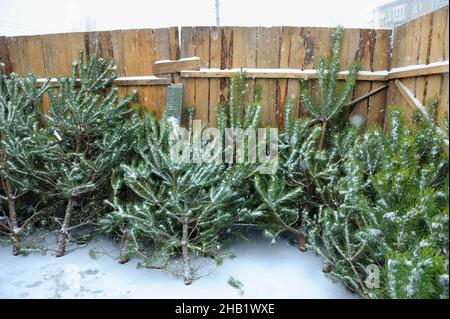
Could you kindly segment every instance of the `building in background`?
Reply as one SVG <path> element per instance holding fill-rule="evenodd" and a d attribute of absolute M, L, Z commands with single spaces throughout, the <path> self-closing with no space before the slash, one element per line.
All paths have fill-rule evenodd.
<path fill-rule="evenodd" d="M 397 0 L 378 7 L 373 10 L 373 26 L 376 28 L 391 28 L 395 26 L 411 20 L 449 4 L 449 0 Z"/>

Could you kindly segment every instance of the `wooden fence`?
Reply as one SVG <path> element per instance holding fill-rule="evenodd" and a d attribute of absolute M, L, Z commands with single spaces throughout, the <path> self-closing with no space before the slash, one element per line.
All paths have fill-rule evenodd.
<path fill-rule="evenodd" d="M 58 34 L 36 36 L 0 37 L 0 59 L 5 65 L 6 72 L 13 71 L 22 75 L 32 72 L 43 77 L 69 74 L 72 61 L 76 60 L 80 49 L 84 50 L 88 56 L 94 53 L 106 59 L 114 59 L 117 65 L 117 75 L 122 78 L 117 84 L 122 94 L 137 88 L 141 106 L 161 115 L 166 99 L 166 85 L 171 82 L 160 78 L 167 78 L 184 83 L 183 108 L 194 104 L 197 110 L 196 117 L 212 125 L 217 124 L 217 108 L 228 96 L 229 77 L 240 68 L 252 68 L 247 81 L 246 94 L 251 100 L 254 87 L 259 85 L 263 91 L 264 110 L 262 116 L 264 125 L 282 125 L 283 106 L 288 96 L 294 100 L 295 112 L 300 116 L 307 116 L 299 98 L 299 79 L 311 73 L 319 57 L 328 55 L 333 28 L 291 27 L 276 27 L 193 27 L 107 31 Z M 399 77 L 418 97 L 420 101 L 431 95 L 440 94 L 442 99 L 440 115 L 448 114 L 448 64 L 446 68 L 447 73 L 442 73 L 442 66 L 432 67 L 434 74 L 415 78 L 410 75 L 403 79 L 404 71 L 392 77 L 388 72 L 391 68 L 415 64 L 425 64 L 448 59 L 448 34 L 448 7 L 391 30 L 385 29 L 346 29 L 341 57 L 343 70 L 348 70 L 355 58 L 360 59 L 365 73 L 361 75 L 351 98 L 358 101 L 353 107 L 353 114 L 360 114 L 368 125 L 383 123 L 387 104 L 406 105 L 405 98 L 399 92 L 394 79 Z M 166 74 L 156 74 L 155 62 L 159 60 L 175 60 L 199 56 L 201 69 L 181 71 L 176 77 Z M 357 100 L 375 90 L 378 92 L 369 97 Z M 431 68 L 424 68 L 421 73 L 429 74 Z M 379 89 L 385 86 L 389 82 L 389 90 Z M 145 80 L 134 77 L 145 76 Z M 313 81 L 312 90 L 316 87 Z"/>
<path fill-rule="evenodd" d="M 449 12 L 448 6 L 397 27 L 393 31 L 393 45 L 391 67 L 396 68 L 414 65 L 420 65 L 449 60 Z M 448 64 L 445 72 L 436 74 L 423 73 L 424 75 L 408 77 L 402 80 L 403 84 L 410 90 L 421 104 L 425 104 L 426 100 L 431 97 L 438 96 L 440 100 L 438 112 L 439 118 L 448 117 L 449 105 L 449 83 Z M 400 89 L 392 79 L 389 84 L 389 91 L 387 103 L 388 106 L 394 105 L 403 107 L 408 119 L 415 109 L 409 106 L 408 100 L 402 93 Z"/>

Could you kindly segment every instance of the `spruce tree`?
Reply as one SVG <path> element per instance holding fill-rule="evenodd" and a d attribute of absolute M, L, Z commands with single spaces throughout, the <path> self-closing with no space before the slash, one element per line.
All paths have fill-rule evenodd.
<path fill-rule="evenodd" d="M 249 146 L 249 135 L 244 135 L 243 147 L 244 163 L 237 163 L 237 144 L 231 143 L 225 143 L 231 141 L 226 141 L 226 129 L 233 132 L 248 132 L 257 134 L 260 127 L 261 114 L 263 107 L 261 100 L 262 89 L 257 86 L 252 93 L 253 95 L 253 101 L 248 101 L 246 98 L 248 91 L 246 84 L 246 73 L 243 72 L 231 78 L 229 89 L 229 96 L 225 103 L 219 107 L 218 116 L 218 127 L 224 146 L 228 145 L 228 149 L 223 149 L 222 158 L 225 158 L 225 153 L 233 147 L 232 151 L 233 155 L 232 163 L 226 163 L 227 171 L 225 177 L 230 186 L 235 190 L 239 192 L 241 198 L 245 200 L 247 213 L 241 215 L 247 217 L 243 220 L 239 220 L 239 223 L 252 222 L 253 218 L 247 218 L 254 214 L 260 214 L 255 211 L 259 200 L 255 193 L 255 189 L 253 181 L 254 176 L 257 175 L 260 165 L 256 160 L 254 163 L 249 161 L 249 155 L 257 153 L 259 145 L 253 146 Z M 243 207 L 237 203 L 230 210 L 239 210 Z"/>
<path fill-rule="evenodd" d="M 184 278 L 185 285 L 191 284 L 195 277 L 191 263 L 192 256 L 213 256 L 219 259 L 218 252 L 222 245 L 222 235 L 238 218 L 238 212 L 229 211 L 228 207 L 234 202 L 243 202 L 224 180 L 225 166 L 221 163 L 195 163 L 189 158 L 180 162 L 172 156 L 173 138 L 172 134 L 180 129 L 177 123 L 164 115 L 159 123 L 153 115 L 144 115 L 142 121 L 147 130 L 142 130 L 143 135 L 139 137 L 138 152 L 139 156 L 129 165 L 122 164 L 122 173 L 114 176 L 113 180 L 114 198 L 108 202 L 113 210 L 101 220 L 101 229 L 108 233 L 126 233 L 126 245 L 124 255 L 136 255 L 145 258 L 143 263 L 154 267 L 154 254 L 162 258 L 163 262 L 159 261 L 158 267 L 168 267 L 180 257 L 182 268 L 174 271 Z M 189 127 L 188 158 L 193 150 L 194 133 L 192 128 L 193 110 L 191 108 L 189 118 Z M 120 198 L 124 187 L 132 200 L 128 202 Z M 153 243 L 154 251 L 148 253 L 149 243 Z"/>
<path fill-rule="evenodd" d="M 54 219 L 60 224 L 56 257 L 63 256 L 70 230 L 79 225 L 87 224 L 95 220 L 104 209 L 102 200 L 110 195 L 109 181 L 113 170 L 120 165 L 128 150 L 127 136 L 129 128 L 127 124 L 130 114 L 129 104 L 133 98 L 133 94 L 120 101 L 116 88 L 108 89 L 116 75 L 114 62 L 107 62 L 101 58 L 91 57 L 87 64 L 83 64 L 83 54 L 80 52 L 80 60 L 72 64 L 72 75 L 67 78 L 58 77 L 58 88 L 49 91 L 50 107 L 45 117 L 45 127 L 41 130 L 36 143 L 42 150 L 39 155 L 43 165 L 33 175 L 41 184 L 40 192 L 46 200 L 60 201 L 66 207 L 62 217 L 59 211 L 53 211 Z"/>
<path fill-rule="evenodd" d="M 339 181 L 337 188 L 341 196 L 341 202 L 335 207 L 324 207 L 310 224 L 310 240 L 312 245 L 331 267 L 330 276 L 365 296 L 377 298 L 448 298 L 448 158 L 443 152 L 443 140 L 427 119 L 419 119 L 417 130 L 406 129 L 399 111 L 395 110 L 391 113 L 388 133 L 384 133 L 380 128 L 374 128 L 356 141 L 343 163 L 345 173 Z M 380 289 L 370 289 L 365 280 L 367 267 L 373 264 L 380 269 Z"/>
<path fill-rule="evenodd" d="M 346 141 L 351 144 L 352 130 L 348 128 L 345 123 L 338 123 L 337 118 L 344 111 L 347 100 L 355 86 L 357 74 L 359 70 L 359 63 L 355 61 L 341 89 L 338 84 L 338 74 L 340 66 L 340 54 L 344 31 L 340 26 L 332 36 L 331 51 L 328 58 L 320 56 L 318 64 L 318 77 L 315 96 L 311 96 L 308 79 L 303 80 L 301 84 L 301 100 L 311 118 L 306 120 L 298 119 L 293 112 L 293 102 L 290 98 L 286 100 L 284 116 L 284 129 L 279 137 L 280 158 L 278 173 L 274 176 L 268 177 L 260 176 L 255 179 L 255 185 L 261 200 L 257 212 L 255 221 L 264 227 L 267 233 L 273 238 L 281 232 L 287 231 L 298 237 L 299 250 L 306 251 L 306 235 L 307 231 L 303 216 L 317 213 L 321 205 L 332 206 L 336 201 L 335 187 L 340 173 L 339 163 L 345 155 Z M 326 134 L 331 129 L 344 131 L 342 138 L 335 139 L 336 134 Z M 325 148 L 325 137 L 330 135 L 329 150 Z M 283 201 L 274 204 L 278 199 Z"/>
<path fill-rule="evenodd" d="M 0 187 L 3 191 L 0 195 L 0 205 L 3 200 L 7 203 L 7 214 L 4 218 L 0 218 L 0 231 L 13 239 L 13 254 L 17 255 L 21 252 L 20 244 L 21 238 L 42 211 L 38 212 L 34 209 L 20 209 L 16 201 L 37 188 L 37 181 L 31 175 L 37 164 L 36 150 L 31 142 L 39 128 L 41 101 L 42 96 L 48 88 L 48 82 L 39 88 L 35 77 L 31 74 L 24 79 L 13 73 L 8 76 L 0 73 Z"/>
<path fill-rule="evenodd" d="M 340 66 L 340 58 L 344 33 L 344 29 L 339 26 L 332 36 L 331 47 L 331 51 L 328 58 L 324 57 L 319 58 L 317 67 L 318 73 L 316 97 L 311 95 L 308 79 L 303 80 L 301 84 L 301 100 L 308 113 L 314 121 L 321 124 L 322 128 L 319 143 L 319 149 L 323 149 L 330 122 L 335 120 L 344 111 L 347 101 L 355 86 L 358 73 L 361 65 L 358 61 L 354 62 L 346 78 L 345 83 L 341 89 L 338 85 L 338 78 Z"/>
<path fill-rule="evenodd" d="M 333 187 L 336 183 L 338 174 L 338 165 L 332 159 L 327 150 L 318 150 L 317 145 L 321 132 L 321 127 L 312 120 L 304 120 L 296 118 L 292 111 L 293 106 L 292 101 L 288 99 L 285 106 L 284 130 L 279 136 L 279 167 L 277 173 L 272 176 L 255 176 L 255 186 L 260 199 L 260 204 L 253 215 L 257 217 L 254 221 L 264 228 L 267 235 L 273 239 L 281 233 L 285 231 L 296 236 L 298 240 L 298 246 L 301 251 L 306 251 L 306 226 L 303 220 L 305 215 L 314 214 L 319 206 L 333 203 Z"/>

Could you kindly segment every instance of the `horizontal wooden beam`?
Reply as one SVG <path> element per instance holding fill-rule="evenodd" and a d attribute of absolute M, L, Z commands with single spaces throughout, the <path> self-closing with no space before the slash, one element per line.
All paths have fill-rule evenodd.
<path fill-rule="evenodd" d="M 317 70 L 278 69 L 269 69 L 247 68 L 240 69 L 228 69 L 224 70 L 216 69 L 201 69 L 197 71 L 185 70 L 181 71 L 181 78 L 228 78 L 245 71 L 247 78 L 282 79 L 301 79 L 305 78 L 316 79 L 318 78 L 318 74 Z M 357 79 L 365 81 L 386 81 L 387 71 L 379 71 L 375 72 L 365 71 L 360 71 Z M 349 73 L 348 71 L 340 71 L 337 79 L 345 79 Z"/>
<path fill-rule="evenodd" d="M 126 86 L 153 85 L 167 85 L 171 84 L 171 79 L 169 78 L 164 77 L 148 76 L 136 76 L 132 77 L 121 77 L 117 78 L 113 81 L 113 85 L 122 86 Z"/>
<path fill-rule="evenodd" d="M 163 72 L 167 74 L 174 72 L 178 72 L 181 66 L 184 68 L 188 65 L 193 68 L 198 66 L 199 70 L 181 70 L 179 75 L 183 78 L 228 78 L 245 71 L 248 78 L 279 79 L 301 79 L 305 78 L 318 79 L 318 70 L 276 69 L 245 68 L 239 69 L 199 69 L 200 58 L 194 57 L 173 61 L 158 61 L 155 64 L 156 72 Z M 367 71 L 360 71 L 356 80 L 363 81 L 372 81 L 383 82 L 387 80 L 445 73 L 449 72 L 449 60 L 424 65 L 411 66 L 393 69 L 390 71 L 377 71 L 373 72 Z M 118 77 L 112 83 L 118 86 L 124 86 L 167 85 L 171 84 L 171 79 L 167 77 L 159 77 L 152 75 L 150 76 Z M 338 75 L 338 79 L 344 80 L 349 75 L 349 71 L 341 71 Z M 60 85 L 55 77 L 49 80 L 52 87 Z M 37 79 L 38 86 L 41 86 L 48 80 L 44 78 Z M 77 85 L 81 84 L 77 81 Z"/>
<path fill-rule="evenodd" d="M 120 77 L 113 80 L 113 85 L 120 86 L 142 86 L 163 85 L 167 85 L 171 84 L 171 79 L 167 78 L 152 76 L 136 76 L 132 77 Z M 48 81 L 50 81 L 50 86 L 54 87 L 58 87 L 59 83 L 56 78 L 52 78 L 49 80 L 45 78 L 38 78 L 37 81 L 37 86 L 40 87 L 44 85 Z M 75 85 L 79 86 L 81 83 L 79 79 L 75 79 Z"/>
<path fill-rule="evenodd" d="M 447 60 L 445 61 L 432 63 L 425 65 L 417 65 L 409 66 L 405 67 L 395 68 L 389 71 L 388 78 L 389 80 L 396 79 L 412 77 L 420 76 L 424 76 L 436 74 L 449 73 L 449 61 Z"/>
<path fill-rule="evenodd" d="M 155 62 L 153 70 L 155 75 L 165 74 L 178 73 L 184 70 L 200 70 L 200 57 L 191 57 L 189 58 L 185 58 L 177 60 L 161 60 Z"/>
<path fill-rule="evenodd" d="M 427 120 L 431 120 L 430 119 L 429 115 L 426 109 L 421 103 L 414 95 L 405 84 L 403 84 L 400 80 L 396 79 L 395 84 L 403 97 L 406 101 L 409 106 L 414 110 L 419 110 L 422 114 Z M 436 130 L 440 135 L 444 137 L 444 142 L 448 147 L 449 143 L 449 139 L 448 138 L 442 129 L 436 126 Z"/>

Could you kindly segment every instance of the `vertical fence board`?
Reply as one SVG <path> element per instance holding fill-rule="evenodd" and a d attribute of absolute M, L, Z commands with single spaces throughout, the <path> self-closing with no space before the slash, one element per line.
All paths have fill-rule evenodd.
<path fill-rule="evenodd" d="M 374 53 L 372 67 L 372 71 L 377 71 L 386 70 L 390 68 L 390 44 L 391 30 L 377 30 L 376 35 Z M 370 105 L 368 113 L 367 124 L 368 127 L 378 124 L 379 125 L 383 125 L 384 116 L 386 109 L 385 105 L 386 101 L 386 89 L 370 97 Z M 376 89 L 384 85 L 384 82 L 376 82 L 372 84 L 372 90 Z"/>
<path fill-rule="evenodd" d="M 268 28 L 264 27 L 259 27 L 258 33 L 257 68 L 279 68 L 279 62 L 280 40 L 281 31 L 281 27 L 272 27 Z M 263 126 L 274 125 L 277 121 L 278 106 L 277 101 L 277 89 L 278 81 L 270 79 L 257 79 L 255 85 L 261 87 L 262 91 L 262 101 L 264 108 L 261 117 L 261 122 Z"/>
<path fill-rule="evenodd" d="M 444 39 L 447 16 L 446 12 L 441 10 L 433 13 L 433 23 L 431 41 L 430 54 L 429 58 L 430 62 L 435 62 L 443 60 L 444 56 Z M 435 96 L 439 96 L 440 92 L 441 83 L 442 77 L 441 75 L 432 75 L 428 76 L 427 91 L 426 97 L 427 99 Z"/>
<path fill-rule="evenodd" d="M 281 34 L 280 55 L 279 68 L 289 68 L 290 56 L 290 51 L 292 36 L 292 27 L 282 27 Z M 284 127 L 284 110 L 287 96 L 288 96 L 288 79 L 280 79 L 278 84 L 277 99 L 277 103 L 278 107 L 276 116 L 277 118 L 277 126 L 280 128 Z"/>
<path fill-rule="evenodd" d="M 195 49 L 194 44 L 194 28 L 190 27 L 181 27 L 181 44 L 180 57 L 183 58 L 194 56 Z M 195 81 L 192 79 L 182 79 L 183 87 L 183 102 L 182 123 L 185 124 L 187 123 L 186 111 L 188 107 L 193 106 L 195 102 Z"/>
<path fill-rule="evenodd" d="M 4 64 L 4 69 L 0 70 L 0 74 L 3 70 L 6 74 L 8 74 L 12 72 L 10 59 L 8 47 L 8 42 L 5 36 L 0 36 L 0 62 Z"/>
<path fill-rule="evenodd" d="M 359 60 L 361 64 L 361 68 L 364 70 L 370 69 L 370 59 L 368 51 L 368 46 L 366 40 L 367 35 L 366 30 L 352 29 L 348 31 L 349 37 L 348 39 L 349 43 L 347 48 L 346 63 L 345 62 L 346 68 L 350 68 L 354 60 Z M 364 122 L 367 117 L 367 113 L 368 109 L 367 100 L 365 100 L 353 106 L 353 108 L 350 116 L 353 117 L 357 116 L 361 117 Z M 368 86 L 368 82 L 360 81 L 356 85 L 352 97 L 353 99 L 365 94 L 370 88 L 370 83 Z"/>
<path fill-rule="evenodd" d="M 297 27 L 292 27 L 291 30 L 291 36 L 289 48 L 289 63 L 288 67 L 292 69 L 301 69 L 304 55 L 304 40 L 302 36 L 303 32 L 303 28 Z M 295 79 L 289 79 L 287 86 L 287 96 L 292 100 L 293 104 L 293 113 L 297 116 L 299 115 L 300 101 L 300 81 Z"/>
<path fill-rule="evenodd" d="M 229 27 L 221 28 L 221 69 L 228 69 L 232 68 L 233 62 L 233 28 Z M 229 83 L 229 79 L 220 79 L 220 93 L 221 91 L 220 99 L 221 103 L 224 103 L 228 97 L 229 93 L 229 89 L 228 87 Z"/>
<path fill-rule="evenodd" d="M 233 27 L 233 55 L 232 68 L 256 68 L 257 49 L 258 33 L 258 28 L 252 27 Z M 245 93 L 245 97 L 247 101 L 252 102 L 254 98 L 255 80 L 251 79 L 247 79 L 246 84 Z"/>
<path fill-rule="evenodd" d="M 217 123 L 218 119 L 217 117 L 218 111 L 220 104 L 220 79 L 210 79 L 209 82 L 209 122 L 211 127 L 217 127 Z M 210 53 L 209 62 L 210 68 L 220 69 L 221 65 L 221 31 L 220 27 L 211 27 L 210 32 Z"/>
<path fill-rule="evenodd" d="M 209 79 L 195 79 L 195 95 L 194 104 L 196 108 L 195 119 L 200 119 L 203 123 L 208 124 L 209 118 Z M 195 52 L 195 56 L 200 57 L 200 64 L 201 68 L 209 68 L 210 46 L 210 31 L 209 27 L 195 27 L 194 30 Z"/>

